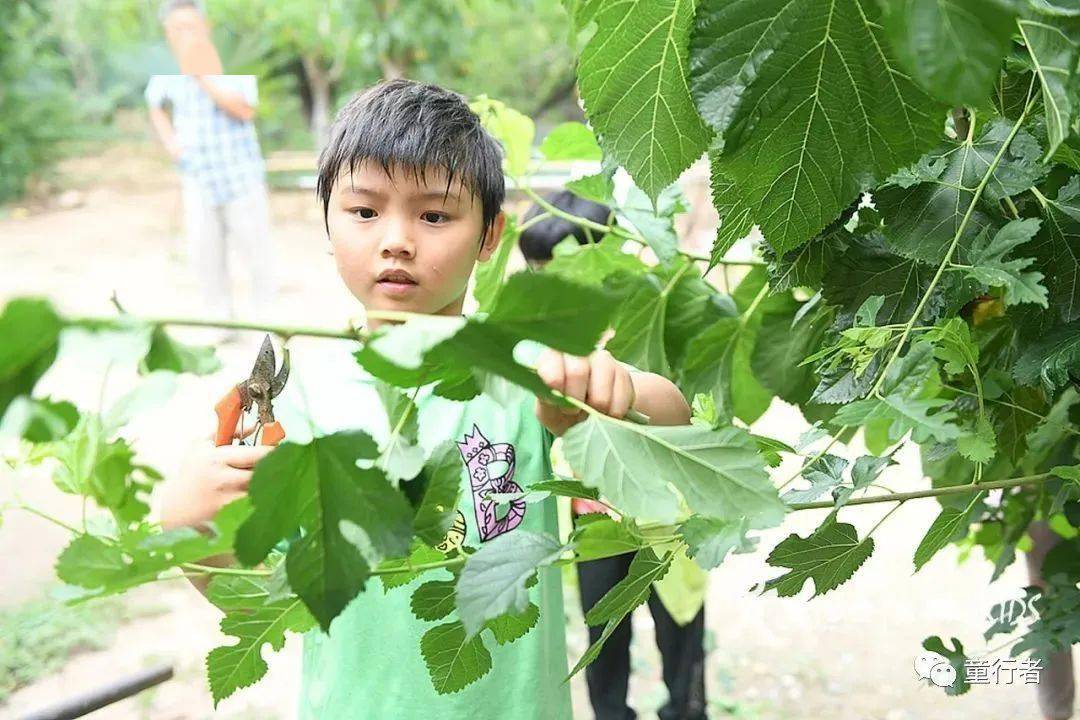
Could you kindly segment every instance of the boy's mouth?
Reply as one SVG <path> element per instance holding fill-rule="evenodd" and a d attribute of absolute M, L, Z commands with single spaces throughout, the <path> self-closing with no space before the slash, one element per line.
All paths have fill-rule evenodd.
<path fill-rule="evenodd" d="M 409 273 L 400 269 L 389 269 L 381 272 L 376 279 L 376 284 L 385 291 L 393 295 L 401 295 L 409 293 L 411 290 L 418 286 L 416 279 Z"/>

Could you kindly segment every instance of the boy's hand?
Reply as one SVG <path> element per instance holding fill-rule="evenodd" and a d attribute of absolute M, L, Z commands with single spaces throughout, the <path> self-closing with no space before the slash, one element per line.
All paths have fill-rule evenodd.
<path fill-rule="evenodd" d="M 544 351 L 537 362 L 537 371 L 541 379 L 551 388 L 567 396 L 584 402 L 591 407 L 612 417 L 623 418 L 635 401 L 635 390 L 630 371 L 622 365 L 606 350 L 599 350 L 586 357 L 574 356 L 548 349 Z M 560 435 L 585 418 L 586 413 L 582 410 L 554 405 L 537 398 L 536 413 L 541 423 L 556 435 Z"/>
<path fill-rule="evenodd" d="M 221 507 L 246 494 L 255 464 L 273 450 L 274 446 L 252 446 L 230 445 L 215 447 L 211 437 L 192 445 L 176 479 L 167 490 L 163 499 L 161 523 L 166 530 L 186 526 L 199 527 L 213 519 Z"/>

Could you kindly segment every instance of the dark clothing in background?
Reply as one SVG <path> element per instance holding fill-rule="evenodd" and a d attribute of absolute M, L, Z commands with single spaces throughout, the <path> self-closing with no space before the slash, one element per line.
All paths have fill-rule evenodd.
<path fill-rule="evenodd" d="M 663 678 L 669 692 L 669 700 L 658 712 L 660 720 L 705 720 L 707 716 L 704 681 L 704 607 L 687 626 L 679 626 L 666 609 L 654 591 L 649 597 L 648 604 L 655 625 L 656 641 L 662 658 Z M 597 720 L 633 720 L 637 715 L 627 704 L 627 693 L 630 671 L 631 618 L 627 616 L 611 635 L 597 658 L 585 671 L 591 704 Z M 610 589 L 627 576 L 633 553 L 579 563 L 577 569 L 583 611 L 587 613 Z M 595 643 L 603 631 L 603 625 L 588 628 L 590 643 Z"/>

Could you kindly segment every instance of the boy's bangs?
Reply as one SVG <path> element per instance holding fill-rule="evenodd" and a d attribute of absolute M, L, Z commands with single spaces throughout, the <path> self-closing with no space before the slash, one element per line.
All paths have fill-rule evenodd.
<path fill-rule="evenodd" d="M 464 190 L 480 200 L 483 213 L 483 228 L 485 235 L 501 208 L 505 195 L 505 183 L 501 168 L 502 150 L 460 95 L 436 86 L 405 80 L 395 80 L 378 84 L 354 97 L 340 111 L 331 130 L 330 137 L 320 157 L 317 190 L 326 216 L 333 186 L 346 170 L 351 174 L 366 163 L 380 167 L 392 181 L 401 172 L 425 184 L 433 173 L 445 174 L 447 196 L 458 180 Z"/>

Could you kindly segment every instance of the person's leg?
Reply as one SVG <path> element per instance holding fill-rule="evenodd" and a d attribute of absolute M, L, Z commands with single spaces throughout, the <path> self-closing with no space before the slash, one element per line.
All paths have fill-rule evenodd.
<path fill-rule="evenodd" d="M 182 192 L 189 263 L 201 291 L 204 310 L 210 317 L 218 319 L 233 317 L 233 308 L 225 257 L 225 238 L 221 208 L 213 204 L 208 194 L 195 179 L 184 176 L 182 180 Z"/>
<path fill-rule="evenodd" d="M 1072 717 L 1075 694 L 1075 685 L 1071 647 L 1051 656 L 1040 674 L 1040 681 L 1037 687 L 1038 700 L 1041 712 L 1047 720 L 1067 720 Z M 1042 576 L 1042 565 L 1047 553 L 1061 540 L 1060 536 L 1053 532 L 1045 521 L 1037 521 L 1030 524 L 1028 532 L 1033 541 L 1033 546 L 1026 556 L 1030 584 L 1045 588 L 1045 582 Z"/>
<path fill-rule="evenodd" d="M 268 193 L 265 183 L 258 183 L 247 192 L 230 201 L 225 207 L 230 239 L 250 278 L 255 320 L 266 320 L 272 318 L 277 292 L 276 265 L 276 250 L 271 234 Z"/>
<path fill-rule="evenodd" d="M 659 720 L 706 720 L 704 637 L 704 606 L 686 626 L 680 626 L 666 609 L 657 593 L 653 592 L 648 599 L 649 606 L 654 622 L 657 645 L 662 657 L 663 678 L 669 692 L 669 700 L 658 712 Z"/>
<path fill-rule="evenodd" d="M 596 720 L 632 720 L 637 716 L 627 704 L 627 695 L 630 667 L 631 619 L 627 616 L 608 639 L 595 661 L 585 669 L 586 678 L 590 700 Z M 608 591 L 627 575 L 632 554 L 578 563 L 577 570 L 583 612 L 587 613 Z M 588 628 L 590 644 L 595 643 L 603 632 L 603 625 Z"/>

